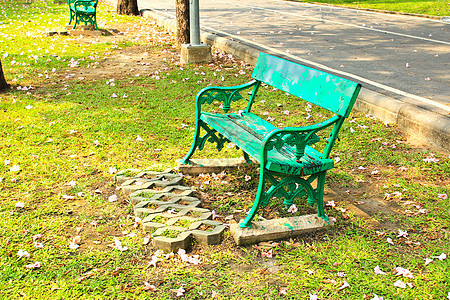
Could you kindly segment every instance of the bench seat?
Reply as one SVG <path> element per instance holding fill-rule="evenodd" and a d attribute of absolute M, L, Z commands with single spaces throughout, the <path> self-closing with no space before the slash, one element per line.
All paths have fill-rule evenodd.
<path fill-rule="evenodd" d="M 261 162 L 261 150 L 263 146 L 264 137 L 270 132 L 278 128 L 251 112 L 238 114 L 234 113 L 224 114 L 220 114 L 203 112 L 200 119 L 252 157 L 259 163 Z M 334 163 L 332 159 L 322 158 L 322 153 L 309 146 L 305 146 L 305 155 L 301 157 L 299 161 L 296 160 L 294 148 L 288 145 L 284 145 L 280 150 L 273 149 L 268 152 L 266 168 L 273 172 L 287 173 L 300 176 L 309 175 L 319 172 L 328 170 L 334 168 Z"/>

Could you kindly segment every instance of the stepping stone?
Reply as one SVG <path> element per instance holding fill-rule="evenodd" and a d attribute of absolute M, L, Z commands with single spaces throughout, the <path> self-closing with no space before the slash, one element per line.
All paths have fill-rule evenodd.
<path fill-rule="evenodd" d="M 182 228 L 190 229 L 191 225 L 199 221 L 199 219 L 190 217 L 182 216 L 181 217 L 177 217 L 169 219 L 166 223 L 169 226 L 184 227 Z"/>
<path fill-rule="evenodd" d="M 161 191 L 150 189 L 146 189 L 142 190 L 139 190 L 130 194 L 130 200 L 133 205 L 142 201 L 153 201 L 153 200 L 161 202 L 162 204 L 166 204 L 173 203 L 176 199 L 174 198 L 180 198 L 180 194 L 170 193 L 162 193 Z"/>
<path fill-rule="evenodd" d="M 115 183 L 120 185 L 126 181 L 130 179 L 135 178 L 135 176 L 141 172 L 143 171 L 139 169 L 125 169 L 127 170 L 122 170 L 116 173 L 116 174 L 114 177 Z"/>
<path fill-rule="evenodd" d="M 172 219 L 163 217 L 156 213 L 146 216 L 142 221 L 142 225 L 144 230 L 147 231 L 155 230 L 167 226 L 167 222 Z M 177 219 L 178 218 L 173 218 L 173 219 Z"/>
<path fill-rule="evenodd" d="M 210 210 L 202 208 L 192 207 L 190 207 L 185 209 L 186 210 L 184 214 L 184 216 L 196 218 L 200 220 L 204 220 L 209 219 L 212 217 L 212 213 Z"/>
<path fill-rule="evenodd" d="M 146 189 L 150 189 L 151 187 L 156 186 L 154 182 L 150 180 L 139 178 L 132 178 L 122 183 L 122 190 L 124 194 L 129 195 L 134 192 L 140 190 Z"/>
<path fill-rule="evenodd" d="M 181 184 L 183 179 L 181 175 L 175 174 L 166 173 L 149 171 L 144 171 L 137 174 L 136 177 L 141 178 L 147 179 L 155 181 L 155 186 L 160 187 L 165 187 L 173 185 L 177 185 Z"/>
<path fill-rule="evenodd" d="M 263 221 L 252 222 L 252 228 L 240 228 L 238 224 L 235 223 L 230 225 L 230 231 L 237 245 L 241 245 L 256 244 L 260 242 L 291 238 L 302 234 L 314 231 L 326 229 L 331 224 L 318 217 L 315 213 L 310 215 L 305 215 L 297 217 L 282 218 Z"/>
<path fill-rule="evenodd" d="M 180 249 L 186 249 L 190 245 L 191 241 L 191 232 L 185 228 L 181 227 L 169 226 L 157 229 L 152 235 L 153 237 L 152 244 L 157 248 L 168 252 L 172 252 L 176 253 Z M 171 234 L 179 232 L 175 237 L 171 237 L 165 236 L 163 235 L 168 233 Z"/>
<path fill-rule="evenodd" d="M 153 204 L 149 201 L 143 201 L 141 202 L 140 202 L 134 206 L 134 212 L 137 217 L 144 218 L 149 215 L 158 213 L 163 212 L 167 209 L 166 205 L 162 206 L 157 205 Z"/>
<path fill-rule="evenodd" d="M 163 189 L 162 192 L 165 193 L 173 193 L 177 194 L 181 196 L 190 196 L 194 194 L 194 190 L 191 189 L 191 188 L 179 185 L 174 185 L 176 186 L 169 186 Z"/>
<path fill-rule="evenodd" d="M 201 220 L 192 224 L 189 228 L 192 232 L 193 238 L 201 245 L 211 245 L 218 244 L 222 241 L 222 237 L 225 227 L 221 222 L 209 220 Z M 211 230 L 205 230 L 199 229 L 203 227 L 211 227 Z"/>

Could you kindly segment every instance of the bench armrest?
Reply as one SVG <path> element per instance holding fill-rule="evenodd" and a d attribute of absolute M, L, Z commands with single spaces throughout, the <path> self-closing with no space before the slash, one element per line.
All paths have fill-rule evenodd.
<path fill-rule="evenodd" d="M 196 98 L 196 102 L 197 118 L 199 118 L 201 110 L 201 105 L 206 103 L 210 104 L 216 100 L 222 103 L 222 107 L 226 114 L 230 110 L 231 106 L 231 102 L 237 101 L 244 98 L 238 93 L 242 90 L 247 89 L 251 87 L 256 85 L 259 81 L 253 80 L 248 83 L 236 86 L 226 87 L 207 87 L 203 89 L 197 94 Z"/>
<path fill-rule="evenodd" d="M 80 6 L 86 7 L 92 7 L 96 8 L 98 1 L 99 0 L 75 0 L 73 4 L 75 8 L 75 9 Z"/>
<path fill-rule="evenodd" d="M 263 140 L 263 146 L 261 150 L 261 165 L 265 166 L 267 159 L 268 152 L 275 148 L 279 151 L 283 146 L 288 145 L 294 147 L 295 151 L 296 160 L 299 160 L 304 154 L 306 145 L 311 145 L 321 140 L 315 133 L 336 123 L 343 118 L 337 115 L 325 121 L 313 125 L 301 127 L 287 127 L 275 129 L 266 134 Z M 323 158 L 329 157 L 327 153 Z"/>

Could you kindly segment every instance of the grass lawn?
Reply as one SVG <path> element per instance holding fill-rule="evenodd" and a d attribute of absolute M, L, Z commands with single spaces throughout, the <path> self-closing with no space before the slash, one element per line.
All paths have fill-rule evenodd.
<path fill-rule="evenodd" d="M 35 1 L 0 1 L 0 55 L 6 78 L 13 88 L 0 96 L 0 299 L 215 299 L 358 299 L 433 299 L 444 299 L 450 295 L 450 243 L 450 203 L 450 160 L 449 155 L 410 145 L 395 127 L 382 123 L 368 115 L 353 113 L 342 129 L 332 157 L 338 162 L 330 173 L 326 186 L 327 215 L 336 219 L 336 224 L 328 230 L 285 241 L 242 247 L 236 246 L 227 231 L 222 244 L 210 247 L 192 246 L 187 255 L 199 255 L 199 265 L 182 262 L 177 254 L 164 256 L 144 240 L 151 235 L 143 231 L 133 214 L 132 206 L 114 183 L 113 171 L 133 168 L 159 170 L 174 166 L 190 148 L 194 123 L 194 96 L 200 88 L 209 85 L 235 85 L 249 81 L 252 67 L 223 53 L 215 52 L 213 64 L 181 67 L 174 37 L 147 20 L 136 17 L 116 16 L 109 6 L 99 3 L 99 27 L 122 32 L 102 37 L 45 35 L 49 29 L 63 27 L 68 19 L 66 4 L 56 4 L 50 0 Z M 251 206 L 258 181 L 256 167 L 249 166 L 223 175 L 218 179 L 211 174 L 185 177 L 185 185 L 196 187 L 203 206 L 214 210 L 220 215 L 237 222 Z M 309 119 L 305 103 L 263 87 L 253 111 L 261 115 L 269 114 L 277 125 L 309 124 L 322 120 L 324 112 L 314 109 Z M 204 151 L 195 153 L 195 158 L 220 157 L 238 157 L 240 153 L 227 147 L 220 154 L 209 144 Z M 270 218 L 287 214 L 275 200 L 259 217 Z M 113 247 L 119 240 L 127 250 L 121 252 Z M 298 203 L 303 213 L 311 209 Z M 148 264 L 157 255 L 156 267 Z M 273 258 L 264 255 L 272 249 Z M 356 214 L 359 208 L 366 216 Z"/>
<path fill-rule="evenodd" d="M 450 16 L 450 3 L 445 0 L 395 0 L 397 1 L 389 0 L 362 0 L 358 1 L 350 0 L 303 0 L 300 2 L 306 2 L 321 3 L 356 8 L 361 8 L 382 10 L 406 13 L 419 14 L 434 16 Z"/>

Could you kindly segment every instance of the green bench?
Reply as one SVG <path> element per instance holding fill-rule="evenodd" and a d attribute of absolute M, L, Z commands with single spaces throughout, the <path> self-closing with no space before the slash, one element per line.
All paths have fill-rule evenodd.
<path fill-rule="evenodd" d="M 325 220 L 329 220 L 324 211 L 323 196 L 326 171 L 334 167 L 334 162 L 329 156 L 343 122 L 349 115 L 361 87 L 358 83 L 263 53 L 261 53 L 258 59 L 252 75 L 253 80 L 243 85 L 230 87 L 206 87 L 199 92 L 196 98 L 196 127 L 192 146 L 181 162 L 187 164 L 196 149 L 202 150 L 207 141 L 216 143 L 216 147 L 220 152 L 225 142 L 231 142 L 241 149 L 247 162 L 251 162 L 249 155 L 260 164 L 260 174 L 258 190 L 252 207 L 244 221 L 240 225 L 240 227 L 252 227 L 251 222 L 260 207 L 266 207 L 272 197 L 282 198 L 286 209 L 293 204 L 295 198 L 307 196 L 309 204 L 316 205 L 318 216 Z M 322 122 L 310 126 L 278 128 L 265 120 L 250 112 L 261 84 L 266 84 L 316 105 L 333 113 L 332 117 Z M 232 102 L 244 99 L 239 93 L 252 88 L 245 111 L 237 113 L 229 113 Z M 317 150 L 310 146 L 321 140 L 317 133 L 328 127 L 329 136 L 324 141 L 323 152 Z M 223 114 L 204 111 L 204 105 L 218 102 L 222 104 Z M 317 179 L 316 189 L 311 184 Z M 201 129 L 206 133 L 201 137 Z"/>
<path fill-rule="evenodd" d="M 73 30 L 80 23 L 84 23 L 85 25 L 90 24 L 94 26 L 96 30 L 99 30 L 97 25 L 96 18 L 96 11 L 98 0 L 68 0 L 68 3 L 70 15 L 69 25 L 73 20 L 74 22 Z"/>

